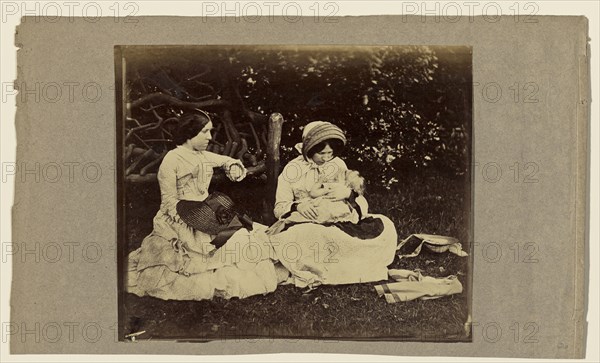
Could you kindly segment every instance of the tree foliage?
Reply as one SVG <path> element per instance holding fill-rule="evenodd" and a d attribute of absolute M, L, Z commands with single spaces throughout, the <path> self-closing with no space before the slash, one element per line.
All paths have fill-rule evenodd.
<path fill-rule="evenodd" d="M 393 46 L 267 47 L 239 47 L 162 48 L 133 57 L 136 71 L 143 73 L 144 79 L 156 79 L 155 72 L 164 71 L 182 87 L 173 87 L 169 92 L 174 96 L 187 102 L 203 100 L 227 100 L 234 124 L 253 122 L 264 125 L 257 131 L 263 134 L 266 117 L 275 112 L 281 113 L 285 119 L 281 147 L 283 164 L 297 155 L 293 147 L 300 140 L 303 126 L 314 120 L 330 121 L 346 131 L 349 142 L 343 156 L 350 167 L 360 170 L 372 185 L 389 188 L 406 176 L 417 173 L 443 173 L 447 176 L 464 176 L 468 171 L 471 136 L 471 53 L 468 47 Z M 159 90 L 159 85 L 143 90 L 132 82 L 131 100 Z M 166 117 L 179 115 L 185 110 L 175 107 Z M 216 113 L 216 120 L 223 121 L 223 113 Z M 208 111 L 217 112 L 217 108 L 208 107 Z"/>

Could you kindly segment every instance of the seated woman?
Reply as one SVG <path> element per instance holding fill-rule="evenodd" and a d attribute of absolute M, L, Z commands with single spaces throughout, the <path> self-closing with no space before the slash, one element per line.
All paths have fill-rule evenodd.
<path fill-rule="evenodd" d="M 209 197 L 208 190 L 215 167 L 223 168 L 230 180 L 237 181 L 243 180 L 247 172 L 240 160 L 205 151 L 211 138 L 212 123 L 208 114 L 200 112 L 184 116 L 174 134 L 174 141 L 178 146 L 166 154 L 157 173 L 161 196 L 161 205 L 153 221 L 153 232 L 143 240 L 140 248 L 130 253 L 128 263 L 128 291 L 140 296 L 149 295 L 163 299 L 186 300 L 210 299 L 214 296 L 231 297 L 243 297 L 275 291 L 278 280 L 274 265 L 274 256 L 264 232 L 264 227 L 255 223 L 252 231 L 241 227 L 222 246 L 213 244 L 216 236 L 192 227 L 182 220 L 177 208 L 189 214 L 188 201 L 203 202 Z"/>
<path fill-rule="evenodd" d="M 293 282 L 298 286 L 325 284 L 340 284 L 383 280 L 387 279 L 387 266 L 393 262 L 397 240 L 396 230 L 390 219 L 382 215 L 369 214 L 366 201 L 360 203 L 356 192 L 343 183 L 332 183 L 324 196 L 334 201 L 349 201 L 359 213 L 360 221 L 356 224 L 346 221 L 328 226 L 312 223 L 296 224 L 283 231 L 270 236 L 271 243 L 280 261 L 293 275 Z M 328 122 L 316 121 L 307 125 L 303 131 L 302 143 L 296 147 L 301 154 L 286 165 L 278 179 L 274 212 L 276 219 L 286 219 L 296 212 L 308 220 L 319 220 L 319 208 L 312 203 L 309 193 L 316 185 L 342 179 L 339 177 L 347 171 L 346 163 L 337 156 L 346 144 L 346 137 L 340 128 Z"/>

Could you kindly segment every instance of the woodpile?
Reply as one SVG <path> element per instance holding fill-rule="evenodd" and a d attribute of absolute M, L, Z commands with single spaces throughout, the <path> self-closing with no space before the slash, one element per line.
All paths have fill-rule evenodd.
<path fill-rule="evenodd" d="M 136 70 L 133 77 L 125 83 L 125 113 L 123 143 L 123 163 L 126 182 L 133 183 L 154 182 L 161 162 L 167 152 L 176 146 L 172 139 L 172 134 L 182 116 L 190 112 L 208 112 L 214 124 L 213 139 L 207 150 L 211 152 L 232 157 L 241 160 L 248 170 L 248 177 L 260 178 L 264 180 L 276 178 L 279 168 L 279 148 L 283 118 L 278 112 L 269 116 L 247 109 L 236 84 L 226 72 L 221 72 L 220 89 L 209 83 L 202 82 L 202 78 L 211 72 L 206 66 L 203 72 L 180 81 L 175 80 L 166 70 L 162 69 L 144 77 Z M 225 174 L 215 171 L 214 181 L 219 182 L 224 179 Z"/>

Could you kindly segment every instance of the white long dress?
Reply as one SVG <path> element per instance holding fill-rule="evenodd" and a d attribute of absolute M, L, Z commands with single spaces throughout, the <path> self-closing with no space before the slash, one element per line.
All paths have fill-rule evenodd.
<path fill-rule="evenodd" d="M 176 205 L 179 200 L 201 201 L 207 198 L 209 185 L 213 175 L 213 167 L 227 167 L 236 161 L 235 159 L 205 151 L 197 152 L 182 146 L 168 152 L 160 166 L 158 176 L 161 193 L 161 206 L 153 221 L 153 232 L 143 240 L 141 247 L 129 254 L 127 291 L 140 296 L 148 295 L 167 300 L 200 300 L 220 296 L 226 298 L 237 297 L 242 298 L 253 295 L 271 292 L 277 288 L 277 278 L 274 266 L 275 256 L 272 248 L 264 232 L 265 226 L 255 223 L 252 232 L 241 228 L 218 250 L 211 244 L 212 236 L 194 229 L 181 220 L 176 211 Z"/>
<path fill-rule="evenodd" d="M 393 223 L 387 216 L 376 214 L 369 214 L 363 211 L 363 219 L 371 218 L 379 220 L 384 230 L 374 238 L 359 238 L 346 233 L 336 226 L 327 226 L 311 223 L 306 223 L 295 225 L 280 233 L 270 236 L 270 242 L 278 259 L 292 274 L 289 282 L 299 287 L 312 286 L 323 284 L 346 284 L 388 280 L 388 266 L 394 261 L 397 243 L 397 232 Z M 346 164 L 338 157 L 320 166 L 299 156 L 288 163 L 279 176 L 274 211 L 275 216 L 279 218 L 286 215 L 290 210 L 294 201 L 304 199 L 315 183 L 320 180 L 333 178 L 339 172 L 347 169 Z"/>

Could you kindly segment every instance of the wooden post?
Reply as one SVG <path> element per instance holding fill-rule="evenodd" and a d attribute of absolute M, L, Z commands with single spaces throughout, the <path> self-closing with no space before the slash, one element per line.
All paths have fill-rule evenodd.
<path fill-rule="evenodd" d="M 267 194 L 265 199 L 263 202 L 263 222 L 270 225 L 275 221 L 273 210 L 277 185 L 277 180 L 280 170 L 280 149 L 282 126 L 284 121 L 282 115 L 279 113 L 272 113 L 269 118 L 266 162 L 267 184 Z"/>

